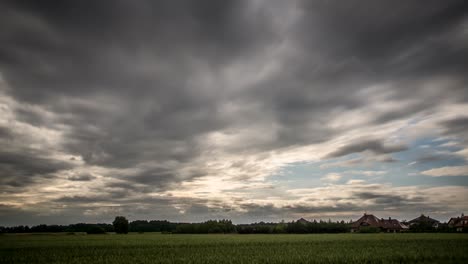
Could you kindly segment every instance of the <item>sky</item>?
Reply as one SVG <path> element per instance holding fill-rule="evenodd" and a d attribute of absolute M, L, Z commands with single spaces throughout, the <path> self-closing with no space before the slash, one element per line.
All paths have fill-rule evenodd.
<path fill-rule="evenodd" d="M 111 222 L 117 214 L 125 216 L 130 220 L 159 219 L 181 222 L 196 222 L 211 219 L 232 219 L 234 223 L 310 219 L 356 220 L 365 212 L 378 216 L 410 220 L 422 214 L 444 221 L 468 211 L 468 2 L 461 0 L 410 0 L 404 1 L 358 0 L 271 0 L 137 1 L 115 0 L 45 1 L 0 0 L 0 225 L 65 224 L 81 222 Z"/>

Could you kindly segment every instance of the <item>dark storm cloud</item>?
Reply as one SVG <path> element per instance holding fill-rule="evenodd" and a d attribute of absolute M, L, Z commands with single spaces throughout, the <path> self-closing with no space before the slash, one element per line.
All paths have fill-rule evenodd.
<path fill-rule="evenodd" d="M 92 203 L 114 203 L 119 201 L 123 201 L 128 203 L 139 204 L 149 204 L 156 203 L 154 204 L 167 203 L 171 201 L 170 197 L 168 198 L 155 198 L 153 197 L 149 198 L 145 197 L 144 199 L 132 197 L 130 192 L 125 192 L 111 191 L 107 191 L 103 194 L 93 195 L 68 195 L 57 198 L 52 201 L 52 202 L 60 204 L 67 204 L 84 205 Z M 180 202 L 188 202 L 181 199 L 180 199 Z M 193 201 L 197 201 L 194 198 Z M 98 209 L 98 207 L 95 208 Z"/>
<path fill-rule="evenodd" d="M 7 139 L 12 139 L 13 137 L 13 133 L 11 133 L 10 129 L 9 129 L 5 127 L 1 127 L 0 125 L 0 138 Z"/>
<path fill-rule="evenodd" d="M 68 180 L 73 181 L 90 181 L 97 178 L 89 174 L 82 173 L 82 174 L 75 175 L 71 176 L 68 177 Z"/>
<path fill-rule="evenodd" d="M 386 100 L 411 100 L 406 105 L 377 113 L 369 112 L 373 124 L 382 124 L 433 109 L 443 102 L 467 102 L 466 73 L 468 66 L 468 49 L 466 33 L 468 3 L 462 0 L 434 1 L 342 1 L 187 1 L 46 1 L 0 1 L 0 77 L 10 86 L 6 93 L 18 104 L 33 106 L 13 109 L 16 121 L 35 127 L 59 131 L 63 139 L 56 148 L 90 166 L 95 165 L 110 169 L 136 169 L 134 173 L 123 173 L 104 176 L 117 180 L 106 183 L 104 187 L 118 189 L 114 195 L 128 200 L 129 192 L 147 193 L 156 190 L 160 191 L 211 173 L 205 166 L 211 159 L 213 143 L 204 141 L 206 134 L 223 131 L 230 135 L 246 130 L 256 140 L 244 139 L 236 146 L 227 146 L 222 149 L 230 154 L 246 155 L 252 153 L 259 155 L 284 148 L 325 142 L 348 131 L 328 125 L 331 119 L 350 110 L 366 110 L 375 98 L 362 90 L 381 83 L 388 84 Z M 20 147 L 0 153 L 0 185 L 22 186 L 52 175 L 60 170 L 74 168 L 70 164 L 48 158 L 49 150 L 43 149 L 32 154 Z M 346 145 L 329 154 L 328 159 L 368 150 L 380 156 L 381 161 L 394 161 L 388 154 L 407 149 L 402 145 L 388 145 L 378 140 L 364 140 Z M 0 127 L 1 147 L 8 144 L 22 145 L 20 137 L 9 129 Z M 442 124 L 450 131 L 461 135 L 466 119 Z M 438 78 L 450 80 L 450 84 L 431 92 L 427 87 Z M 69 176 L 68 180 L 87 182 L 96 180 L 91 174 Z M 264 77 L 262 68 L 278 63 L 278 71 Z M 255 79 L 246 85 L 242 81 L 251 71 Z M 209 211 L 200 200 L 194 211 Z M 239 166 L 246 170 L 256 170 L 250 164 L 240 162 Z M 195 164 L 198 169 L 188 173 L 180 171 Z M 33 107 L 37 107 L 52 114 L 48 116 Z M 64 198 L 63 202 L 84 201 Z M 266 207 L 261 212 L 275 209 Z M 342 210 L 351 209 L 343 205 Z"/>
<path fill-rule="evenodd" d="M 425 197 L 418 196 L 409 198 L 405 195 L 395 195 L 361 191 L 359 192 L 354 192 L 351 197 L 347 197 L 348 202 L 336 201 L 333 206 L 331 205 L 318 205 L 296 204 L 287 205 L 278 207 L 271 204 L 269 205 L 262 205 L 251 203 L 242 204 L 241 208 L 248 212 L 247 215 L 254 217 L 262 216 L 274 219 L 282 215 L 288 215 L 303 216 L 309 214 L 317 214 L 315 215 L 343 212 L 355 212 L 365 210 L 375 211 L 390 210 L 394 210 L 402 212 L 406 212 L 414 210 L 420 210 L 424 207 L 424 210 L 439 210 L 443 208 L 443 205 L 437 204 L 428 204 Z M 362 204 L 365 200 L 365 205 Z"/>
<path fill-rule="evenodd" d="M 206 1 L 201 4 L 189 1 L 153 2 L 142 1 L 138 3 L 97 1 L 63 2 L 5 1 L 4 6 L 3 25 L 9 25 L 1 36 L 2 40 L 1 53 L 10 59 L 0 61 L 6 79 L 15 89 L 11 92 L 19 99 L 37 103 L 46 103 L 53 111 L 72 114 L 61 120 L 74 128 L 69 132 L 67 146 L 72 153 L 83 156 L 86 162 L 99 165 L 129 167 L 149 158 L 187 161 L 201 153 L 192 138 L 201 134 L 226 128 L 240 120 L 250 121 L 247 115 L 230 120 L 218 114 L 218 107 L 232 99 L 259 103 L 259 110 L 266 116 L 271 115 L 278 128 L 274 140 L 258 145 L 252 143 L 252 148 L 269 149 L 326 141 L 340 132 L 318 124 L 327 122 L 329 112 L 337 107 L 347 110 L 365 106 L 368 99 L 352 94 L 362 87 L 398 74 L 403 87 L 408 80 L 397 65 L 389 67 L 390 57 L 398 57 L 415 48 L 418 41 L 450 31 L 465 17 L 463 1 L 431 2 L 422 11 L 418 2 L 391 5 L 393 12 L 388 15 L 389 3 L 384 1 L 368 1 L 344 4 L 332 1 L 305 1 L 299 6 L 303 13 L 287 37 L 293 38 L 300 57 L 289 59 L 287 70 L 241 94 L 224 94 L 221 86 L 206 92 L 190 79 L 201 74 L 216 74 L 221 66 L 261 53 L 262 49 L 282 40 L 277 34 L 266 11 L 250 11 L 248 1 Z M 465 69 L 466 64 L 436 58 L 432 61 L 421 61 L 425 54 L 434 55 L 432 44 L 424 41 L 417 53 L 422 56 L 400 62 L 405 65 L 420 63 L 444 65 Z M 92 101 L 102 97 L 118 97 L 116 101 L 99 102 L 95 108 L 81 105 L 50 103 L 57 96 L 66 96 Z M 375 120 L 379 123 L 403 117 L 433 105 L 429 101 L 398 112 L 383 113 Z M 459 55 L 467 53 L 462 42 L 437 40 L 453 46 L 449 50 Z M 403 88 L 396 90 L 395 96 L 418 96 L 417 91 Z M 121 111 L 105 111 L 99 104 L 112 104 Z M 415 65 L 419 70 L 414 77 L 421 80 L 426 73 L 425 68 Z M 41 119 L 25 116 L 25 120 L 33 124 Z M 185 150 L 173 155 L 170 150 L 180 146 Z M 83 124 L 97 126 L 99 130 L 91 129 Z M 386 71 L 382 73 L 368 70 L 369 68 Z M 141 151 L 146 144 L 151 150 Z M 318 49 L 322 55 L 309 51 Z"/>
<path fill-rule="evenodd" d="M 336 206 L 306 206 L 302 205 L 286 206 L 280 209 L 284 210 L 288 210 L 296 214 L 320 213 L 328 213 L 333 212 L 348 211 L 359 210 L 359 208 L 356 204 L 348 203 L 337 203 Z"/>
<path fill-rule="evenodd" d="M 468 133 L 467 135 L 468 127 L 468 117 L 464 116 L 460 116 L 460 117 L 444 121 L 440 123 L 443 129 L 445 134 L 451 136 L 455 136 L 460 140 L 462 141 L 462 144 L 459 144 L 458 147 L 468 147 Z"/>
<path fill-rule="evenodd" d="M 52 123 L 42 113 L 38 113 L 37 110 L 33 109 L 23 108 L 16 108 L 14 112 L 16 116 L 16 120 L 28 124 L 38 127 L 53 127 L 54 124 Z"/>
<path fill-rule="evenodd" d="M 192 139 L 202 133 L 222 129 L 229 122 L 216 114 L 218 106 L 217 88 L 210 93 L 198 92 L 199 88 L 189 80 L 205 72 L 197 70 L 207 68 L 207 75 L 223 64 L 248 56 L 274 36 L 264 13 L 248 14 L 247 3 L 240 1 L 207 1 L 200 3 L 185 1 L 177 1 L 154 3 L 146 0 L 134 5 L 124 1 L 111 2 L 105 1 L 61 2 L 49 1 L 39 4 L 33 1 L 5 1 L 3 5 L 2 25 L 7 28 L 1 35 L 0 58 L 0 66 L 10 86 L 14 87 L 11 92 L 20 101 L 43 104 L 52 111 L 62 114 L 60 122 L 73 127 L 68 132 L 66 146 L 71 153 L 82 156 L 87 163 L 115 167 L 129 167 L 149 159 L 187 161 L 199 153 Z M 18 119 L 38 126 L 45 125 L 40 116 L 18 110 Z M 73 99 L 93 102 L 100 98 L 105 100 L 94 105 L 76 103 Z M 101 109 L 110 104 L 121 111 Z M 178 148 L 183 150 L 173 154 Z"/>
<path fill-rule="evenodd" d="M 454 154 L 426 154 L 428 155 L 423 155 L 417 158 L 416 161 L 416 162 L 421 163 L 429 163 L 439 161 L 458 160 L 459 160 L 463 159 L 461 157 Z"/>
<path fill-rule="evenodd" d="M 84 204 L 100 202 L 105 201 L 103 198 L 104 197 L 80 196 L 64 196 L 66 197 L 61 197 L 59 198 L 54 200 L 54 202 L 63 203 L 80 203 Z"/>
<path fill-rule="evenodd" d="M 405 1 L 405 3 L 395 3 L 388 1 L 348 1 L 344 4 L 340 1 L 302 1 L 301 10 L 303 14 L 292 29 L 297 56 L 288 59 L 288 68 L 245 93 L 245 101 L 261 99 L 261 111 L 272 114 L 279 127 L 277 140 L 271 145 L 275 147 L 326 141 L 341 132 L 327 127 L 330 112 L 334 110 L 346 111 L 365 107 L 374 100 L 359 92 L 364 87 L 371 86 L 377 83 L 390 83 L 388 100 L 415 99 L 413 103 L 381 113 L 375 113 L 374 123 L 380 124 L 407 117 L 438 105 L 442 98 L 459 101 L 466 101 L 466 78 L 464 73 L 468 67 L 466 38 L 463 32 L 468 12 L 468 6 L 465 1 L 431 1 L 421 10 L 421 1 Z M 421 84 L 438 77 L 444 77 L 456 80 L 459 84 L 445 88 L 445 92 L 434 95 L 426 92 L 426 86 Z"/>
<path fill-rule="evenodd" d="M 409 198 L 405 196 L 399 195 L 394 195 L 377 193 L 369 192 L 359 192 L 354 194 L 355 198 L 362 200 L 370 201 L 377 206 L 393 207 L 396 206 L 400 207 L 403 206 L 408 206 L 415 203 L 420 203 L 424 202 L 424 197 L 419 197 Z"/>
<path fill-rule="evenodd" d="M 468 130 L 468 117 L 461 117 L 459 118 L 453 119 L 442 122 L 441 124 L 446 128 L 447 132 L 448 133 L 452 133 L 456 134 L 460 133 L 466 133 Z"/>
<path fill-rule="evenodd" d="M 356 142 L 349 145 L 344 146 L 340 148 L 334 152 L 330 153 L 327 157 L 332 158 L 343 156 L 354 153 L 357 153 L 365 151 L 370 151 L 376 154 L 386 154 L 403 151 L 407 149 L 407 147 L 403 145 L 385 145 L 382 141 L 378 140 L 363 140 L 365 141 Z"/>
<path fill-rule="evenodd" d="M 185 166 L 180 164 L 175 168 L 166 168 L 160 167 L 144 169 L 137 172 L 127 172 L 117 175 L 113 175 L 114 181 L 107 182 L 105 185 L 107 193 L 114 195 L 128 195 L 132 193 L 149 193 L 158 191 L 162 191 L 173 188 L 177 188 L 178 184 L 184 181 L 188 182 L 199 177 L 206 176 L 207 172 L 201 169 L 196 169 L 180 172 L 180 168 Z M 99 192 L 99 188 L 94 191 Z"/>
<path fill-rule="evenodd" d="M 344 4 L 340 1 L 303 1 L 303 6 L 309 15 L 304 17 L 300 33 L 308 27 L 315 29 L 321 34 L 327 37 L 326 41 L 317 41 L 315 34 L 303 34 L 304 40 L 304 45 L 318 46 L 328 56 L 341 59 L 345 58 L 352 59 L 358 62 L 348 66 L 356 67 L 354 73 L 364 72 L 373 73 L 378 77 L 385 75 L 392 78 L 397 74 L 415 78 L 414 74 L 423 75 L 445 72 L 461 74 L 466 67 L 467 48 L 461 41 L 455 42 L 448 42 L 445 38 L 467 18 L 468 3 L 458 0 L 440 2 L 436 0 L 425 1 L 422 9 L 420 1 L 406 1 L 402 3 L 394 3 L 390 1 L 379 0 L 377 1 L 348 1 Z M 402 59 L 401 55 L 409 56 Z M 432 53 L 435 49 L 439 52 Z"/>
<path fill-rule="evenodd" d="M 172 171 L 164 169 L 152 169 L 154 170 L 150 170 L 142 172 L 136 175 L 134 175 L 127 177 L 127 179 L 133 182 L 148 185 L 159 185 L 175 180 L 176 176 Z"/>
<path fill-rule="evenodd" d="M 393 109 L 384 113 L 377 115 L 374 120 L 375 123 L 380 124 L 386 123 L 394 120 L 401 119 L 406 117 L 410 114 L 414 114 L 419 113 L 431 107 L 430 102 L 430 100 L 426 101 L 419 101 L 406 106 L 403 106 L 397 109 Z"/>
<path fill-rule="evenodd" d="M 73 167 L 73 165 L 62 161 L 49 158 L 45 158 L 38 156 L 41 153 L 29 153 L 25 152 L 19 153 L 0 151 L 0 186 L 6 186 L 21 187 L 29 185 L 44 178 L 51 178 L 55 177 L 52 173 L 71 168 Z"/>
<path fill-rule="evenodd" d="M 15 86 L 25 87 L 15 91 L 17 95 L 32 101 L 41 100 L 46 96 L 54 95 L 58 92 L 78 96 L 88 93 L 94 94 L 97 89 L 115 90 L 128 94 L 130 88 L 132 95 L 150 93 L 150 95 L 171 99 L 171 96 L 181 96 L 182 100 L 189 98 L 190 94 L 185 88 L 185 78 L 192 75 L 188 59 L 203 59 L 208 65 L 215 66 L 237 56 L 245 56 L 246 51 L 252 52 L 262 39 L 253 36 L 263 36 L 270 31 L 262 20 L 261 14 L 252 21 L 252 17 L 244 17 L 246 3 L 242 1 L 206 1 L 199 3 L 188 1 L 168 1 L 156 3 L 149 1 L 142 1 L 137 4 L 124 1 L 60 1 L 48 1 L 41 3 L 30 1 L 6 1 L 4 11 L 3 24 L 11 25 L 2 36 L 2 51 L 6 54 L 16 54 L 13 65 L 7 64 L 7 79 Z M 152 65 L 175 72 L 154 71 L 149 74 L 137 70 L 139 65 L 135 65 L 139 58 L 151 60 Z M 21 78 L 14 69 L 23 65 L 23 74 L 31 75 L 29 79 Z M 33 39 L 29 39 L 31 35 L 29 31 L 34 31 Z M 22 56 L 25 52 L 31 56 Z"/>

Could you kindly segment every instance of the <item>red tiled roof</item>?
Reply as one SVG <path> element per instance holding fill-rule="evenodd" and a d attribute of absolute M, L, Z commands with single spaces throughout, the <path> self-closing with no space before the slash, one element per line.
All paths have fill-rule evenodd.
<path fill-rule="evenodd" d="M 297 222 L 305 224 L 310 222 L 309 221 L 303 218 L 301 218 L 297 220 Z"/>
<path fill-rule="evenodd" d="M 357 228 L 363 226 L 375 227 L 379 228 L 390 229 L 395 229 L 399 230 L 403 229 L 407 229 L 408 227 L 402 224 L 396 219 L 380 219 L 375 216 L 371 214 L 364 214 L 362 217 L 355 222 L 351 224 L 352 228 Z"/>
<path fill-rule="evenodd" d="M 457 223 L 456 222 L 455 227 L 468 227 L 468 218 L 466 215 L 465 217 L 461 217 Z"/>
<path fill-rule="evenodd" d="M 371 214 L 364 214 L 364 215 L 350 226 L 354 227 L 365 226 L 377 227 L 381 227 L 380 221 L 378 218 Z"/>
<path fill-rule="evenodd" d="M 385 220 L 381 220 L 382 227 L 386 229 L 398 229 L 398 230 L 402 229 L 406 229 L 407 227 L 399 222 L 397 219 L 383 219 Z"/>
<path fill-rule="evenodd" d="M 468 216 L 460 216 L 462 217 L 451 218 L 449 221 L 449 225 L 451 225 L 455 227 L 468 227 Z"/>
<path fill-rule="evenodd" d="M 412 224 L 413 223 L 429 222 L 430 223 L 439 223 L 439 221 L 431 218 L 428 216 L 426 216 L 422 214 L 422 215 L 414 219 L 409 221 L 408 223 Z"/>

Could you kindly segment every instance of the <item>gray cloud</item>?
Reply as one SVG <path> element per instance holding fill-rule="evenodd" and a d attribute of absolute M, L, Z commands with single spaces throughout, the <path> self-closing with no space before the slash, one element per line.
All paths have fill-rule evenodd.
<path fill-rule="evenodd" d="M 93 175 L 82 173 L 84 174 L 73 175 L 68 177 L 68 180 L 73 181 L 90 181 L 96 178 L 97 177 L 91 176 Z"/>
<path fill-rule="evenodd" d="M 445 135 L 458 137 L 457 138 L 462 142 L 459 143 L 457 147 L 460 148 L 465 148 L 465 152 L 468 148 L 468 136 L 466 132 L 468 128 L 468 117 L 460 115 L 460 116 L 449 120 L 443 121 L 440 124 L 442 127 Z M 465 156 L 465 162 L 468 160 L 468 156 L 466 151 Z"/>
<path fill-rule="evenodd" d="M 448 154 L 442 153 L 444 154 L 433 154 L 423 155 L 417 158 L 416 161 L 416 162 L 421 163 L 429 163 L 437 161 L 452 160 L 460 160 L 461 158 L 461 157 L 454 154 L 452 154 L 446 153 Z"/>
<path fill-rule="evenodd" d="M 423 12 L 416 12 L 421 9 L 419 1 L 409 1 L 404 4 L 395 4 L 383 0 L 381 1 L 349 1 L 345 4 L 335 1 L 304 1 L 304 6 L 311 15 L 304 17 L 304 27 L 312 26 L 319 34 L 327 36 L 327 41 L 317 41 L 316 34 L 303 34 L 305 45 L 317 45 L 322 48 L 327 56 L 345 58 L 351 54 L 356 63 L 348 66 L 358 66 L 353 72 L 367 75 L 372 72 L 376 77 L 393 78 L 397 75 L 410 76 L 414 77 L 415 73 L 420 74 L 441 73 L 441 71 L 461 74 L 460 70 L 466 69 L 466 63 L 461 61 L 466 54 L 466 49 L 461 42 L 448 43 L 445 38 L 449 36 L 453 29 L 466 19 L 467 4 L 463 1 L 449 1 L 442 3 L 435 1 L 429 1 Z M 439 50 L 437 54 L 424 58 L 430 50 Z M 406 55 L 405 60 L 400 60 L 402 54 Z M 463 54 L 461 58 L 456 56 Z M 434 62 L 439 62 L 444 65 L 441 65 Z M 460 53 L 463 49 L 465 53 Z"/>
<path fill-rule="evenodd" d="M 397 207 L 405 206 L 409 206 L 415 203 L 419 203 L 424 202 L 424 197 L 416 197 L 410 199 L 404 196 L 396 195 L 383 194 L 370 192 L 359 192 L 355 193 L 355 197 L 360 200 L 371 201 L 375 204 L 374 209 L 379 208 L 392 207 L 399 206 Z"/>
<path fill-rule="evenodd" d="M 66 196 L 54 200 L 55 202 L 64 203 L 90 203 L 103 201 L 103 197 L 79 196 Z"/>
<path fill-rule="evenodd" d="M 422 9 L 420 0 L 397 3 L 386 1 L 218 1 L 98 1 L 7 1 L 0 2 L 0 86 L 1 95 L 12 100 L 0 106 L 12 113 L 0 120 L 0 187 L 8 186 L 9 190 L 21 192 L 23 187 L 56 177 L 58 172 L 80 168 L 86 171 L 66 178 L 72 183 L 85 185 L 98 179 L 86 170 L 98 170 L 105 183 L 95 186 L 95 192 L 108 192 L 121 200 L 122 207 L 136 193 L 164 192 L 209 175 L 223 177 L 228 169 L 238 170 L 237 180 L 246 181 L 263 168 L 260 164 L 275 154 L 292 148 L 327 142 L 361 127 L 343 127 L 330 124 L 338 116 L 355 111 L 369 115 L 369 119 L 359 126 L 381 125 L 433 110 L 442 104 L 467 103 L 466 73 L 468 60 L 466 29 L 468 6 L 466 1 L 426 1 Z M 377 155 L 375 161 L 394 162 L 390 154 L 408 149 L 403 145 L 389 145 L 380 140 L 360 140 L 331 151 L 327 159 L 368 151 Z M 440 124 L 453 134 L 463 135 L 466 120 L 460 119 Z M 215 166 L 213 160 L 226 160 L 236 156 L 231 167 Z M 375 112 L 372 105 L 386 102 L 401 103 Z M 46 136 L 34 140 L 27 137 L 47 129 Z M 201 200 L 192 211 L 209 211 Z M 51 133 L 57 138 L 53 141 L 42 144 Z M 384 87 L 376 92 L 368 92 L 374 86 Z M 243 162 L 243 157 L 251 157 L 256 162 Z M 77 157 L 72 163 L 63 161 L 67 157 Z M 68 203 L 80 199 L 66 199 L 59 202 Z M 275 210 L 266 206 L 262 212 Z M 340 210 L 353 210 L 343 205 Z"/>
<path fill-rule="evenodd" d="M 365 151 L 370 151 L 376 154 L 386 154 L 390 153 L 403 151 L 407 149 L 407 147 L 403 145 L 385 145 L 382 141 L 378 140 L 363 140 L 365 141 L 356 142 L 349 145 L 344 146 L 333 152 L 328 155 L 329 158 L 344 156 L 349 154 L 362 152 Z"/>
<path fill-rule="evenodd" d="M 442 125 L 447 129 L 447 133 L 452 134 L 452 133 L 455 134 L 461 133 L 459 134 L 465 133 L 468 129 L 468 117 L 462 117 L 454 119 L 453 119 L 442 122 Z"/>
<path fill-rule="evenodd" d="M 62 161 L 41 157 L 32 153 L 18 153 L 4 152 L 0 151 L 0 176 L 0 184 L 6 186 L 21 187 L 26 186 L 45 178 L 51 178 L 55 177 L 52 173 L 71 168 L 74 166 L 73 165 Z"/>
<path fill-rule="evenodd" d="M 12 139 L 13 137 L 13 135 L 9 129 L 4 127 L 0 127 L 0 138 L 7 139 Z"/>

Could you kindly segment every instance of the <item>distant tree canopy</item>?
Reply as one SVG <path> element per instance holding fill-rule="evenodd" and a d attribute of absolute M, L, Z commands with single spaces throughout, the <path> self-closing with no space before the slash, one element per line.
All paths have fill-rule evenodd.
<path fill-rule="evenodd" d="M 129 223 L 127 219 L 123 216 L 117 216 L 113 222 L 114 230 L 116 233 L 121 234 L 127 234 L 129 229 Z"/>
<path fill-rule="evenodd" d="M 283 223 L 274 223 L 258 222 L 260 223 L 245 224 L 237 225 L 237 230 L 239 234 L 253 234 L 257 233 L 261 234 L 282 233 L 286 233 L 287 229 L 287 224 Z"/>
<path fill-rule="evenodd" d="M 137 220 L 129 223 L 129 231 L 132 232 L 174 232 L 179 224 L 180 223 L 176 223 L 170 222 L 166 220 L 153 220 L 149 221 L 145 220 Z"/>
<path fill-rule="evenodd" d="M 43 224 L 30 227 L 26 226 L 2 227 L 0 227 L 0 233 L 47 233 L 68 232 L 72 232 L 93 233 L 92 229 L 96 230 L 96 226 L 103 230 L 106 232 L 112 232 L 115 230 L 111 224 L 101 223 L 96 224 L 78 223 L 79 224 L 61 225 L 47 225 Z"/>
<path fill-rule="evenodd" d="M 192 223 L 182 224 L 178 225 L 175 231 L 177 233 L 234 233 L 236 230 L 235 226 L 232 224 L 231 220 L 211 220 L 201 223 Z"/>
<path fill-rule="evenodd" d="M 322 220 L 318 221 L 314 220 L 315 221 L 304 223 L 299 221 L 288 223 L 287 228 L 287 233 L 341 233 L 350 232 L 350 227 L 349 223 L 345 223 L 344 221 L 338 222 L 333 222 L 329 220 L 328 222 Z"/>
<path fill-rule="evenodd" d="M 92 226 L 87 230 L 87 234 L 106 234 L 106 230 L 102 227 L 98 225 L 94 225 Z"/>
<path fill-rule="evenodd" d="M 328 221 L 303 221 L 281 222 L 277 223 L 271 222 L 264 222 L 234 225 L 230 220 L 211 220 L 200 223 L 180 223 L 170 222 L 166 220 L 138 220 L 130 222 L 123 216 L 117 216 L 112 224 L 92 224 L 82 223 L 66 225 L 38 225 L 30 227 L 26 226 L 0 227 L 0 233 L 35 233 L 58 232 L 85 232 L 89 234 L 112 232 L 120 233 L 137 232 L 187 233 L 197 233 L 204 234 L 213 233 L 266 234 L 295 233 L 339 233 L 350 232 L 350 224 L 343 221 L 336 222 Z M 456 229 L 445 224 L 439 224 L 438 229 L 424 223 L 410 226 L 409 232 L 456 232 Z M 364 233 L 380 232 L 380 229 L 364 228 L 359 232 Z"/>

